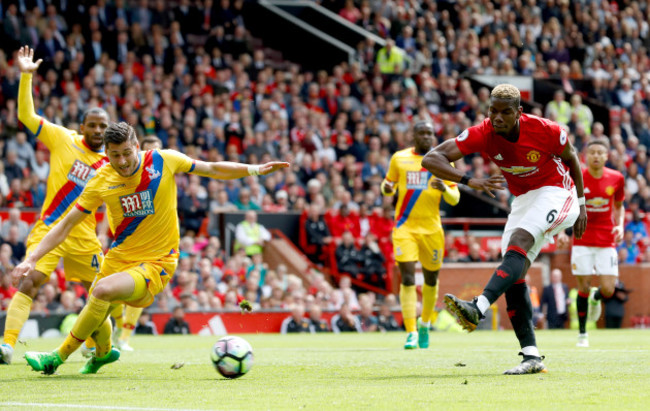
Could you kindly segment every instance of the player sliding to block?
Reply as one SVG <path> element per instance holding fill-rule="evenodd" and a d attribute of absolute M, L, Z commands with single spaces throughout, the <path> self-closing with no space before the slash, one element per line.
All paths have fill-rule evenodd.
<path fill-rule="evenodd" d="M 174 150 L 140 152 L 134 128 L 122 122 L 108 126 L 104 136 L 106 152 L 110 163 L 98 171 L 96 176 L 90 180 L 73 208 L 65 218 L 50 231 L 27 259 L 13 270 L 12 275 L 16 281 L 32 270 L 40 259 L 64 240 L 70 231 L 102 203 L 106 204 L 110 227 L 114 235 L 114 240 L 91 289 L 89 300 L 63 343 L 53 353 L 27 352 L 24 357 L 33 370 L 51 374 L 89 337 L 93 336 L 96 343 L 96 353 L 79 371 L 84 374 L 95 373 L 102 366 L 117 360 L 121 353 L 111 345 L 111 323 L 108 315 L 116 304 L 124 303 L 137 307 L 149 306 L 155 297 L 166 285 L 175 271 L 178 262 L 179 224 L 177 213 L 177 189 L 174 174 L 184 172 L 217 179 L 235 179 L 253 175 L 265 175 L 290 166 L 284 162 L 271 162 L 261 165 L 251 165 L 228 162 L 206 162 L 194 160 Z"/>

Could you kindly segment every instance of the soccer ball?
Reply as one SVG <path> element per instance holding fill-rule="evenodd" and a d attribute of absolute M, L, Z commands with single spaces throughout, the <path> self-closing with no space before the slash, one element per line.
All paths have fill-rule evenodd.
<path fill-rule="evenodd" d="M 225 336 L 218 341 L 213 347 L 211 353 L 211 359 L 214 366 L 219 373 L 224 377 L 234 379 L 242 376 L 248 372 L 252 367 L 254 359 L 252 349 L 249 343 L 240 337 L 232 336 Z"/>

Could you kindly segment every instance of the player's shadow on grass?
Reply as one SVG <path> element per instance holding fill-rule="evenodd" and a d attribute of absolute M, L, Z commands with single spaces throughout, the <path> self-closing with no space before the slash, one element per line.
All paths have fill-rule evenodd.
<path fill-rule="evenodd" d="M 432 378 L 438 379 L 442 378 L 447 379 L 462 379 L 470 377 L 493 377 L 496 375 L 493 373 L 477 374 L 471 374 L 460 373 L 456 374 L 419 374 L 415 375 L 389 376 L 363 377 L 354 377 L 361 380 L 377 381 L 390 380 L 398 380 L 402 379 L 406 380 L 410 380 L 414 379 L 419 380 L 429 380 Z"/>

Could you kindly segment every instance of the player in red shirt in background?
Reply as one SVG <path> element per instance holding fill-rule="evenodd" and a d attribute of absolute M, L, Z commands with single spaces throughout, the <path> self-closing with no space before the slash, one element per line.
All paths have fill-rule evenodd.
<path fill-rule="evenodd" d="M 482 123 L 466 130 L 453 140 L 446 141 L 429 152 L 421 162 L 424 167 L 442 179 L 459 182 L 494 197 L 490 190 L 500 189 L 504 180 L 515 197 L 502 238 L 503 260 L 480 295 L 472 301 L 463 301 L 450 294 L 445 295 L 445 302 L 465 329 L 473 331 L 492 303 L 505 293 L 508 313 L 521 347 L 522 362 L 504 374 L 527 374 L 547 372 L 536 344 L 533 320 L 533 310 L 524 277 L 527 270 L 543 246 L 552 240 L 553 235 L 573 225 L 576 238 L 582 237 L 587 221 L 581 169 L 579 159 L 564 130 L 555 122 L 522 113 L 519 90 L 512 85 L 502 84 L 492 89 L 488 118 Z M 487 178 L 474 178 L 451 166 L 450 163 L 476 151 L 487 155 L 501 170 L 504 175 L 494 175 Z"/>
<path fill-rule="evenodd" d="M 578 347 L 589 347 L 586 329 L 586 320 L 597 321 L 601 313 L 600 301 L 613 296 L 618 275 L 618 257 L 615 244 L 622 242 L 624 231 L 624 217 L 625 211 L 623 207 L 625 181 L 623 175 L 618 171 L 605 167 L 608 158 L 609 144 L 608 139 L 600 137 L 588 142 L 586 157 L 587 167 L 582 170 L 588 222 L 588 228 L 582 237 L 574 240 L 571 256 L 572 273 L 576 276 L 578 284 L 577 308 L 579 323 Z M 591 275 L 600 275 L 600 287 L 590 288 Z M 558 237 L 558 244 L 570 242 L 568 235 L 561 231 Z"/>

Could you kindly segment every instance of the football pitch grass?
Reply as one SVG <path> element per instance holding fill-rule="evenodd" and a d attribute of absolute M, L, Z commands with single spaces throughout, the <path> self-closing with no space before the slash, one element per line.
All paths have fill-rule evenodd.
<path fill-rule="evenodd" d="M 36 339 L 17 346 L 12 365 L 0 367 L 0 409 L 23 410 L 74 409 L 163 410 L 196 409 L 276 410 L 281 409 L 343 410 L 376 409 L 408 410 L 509 409 L 527 410 L 534 409 L 605 409 L 650 410 L 650 330 L 595 330 L 590 333 L 591 348 L 576 348 L 576 331 L 538 331 L 538 342 L 550 373 L 507 377 L 501 373 L 521 361 L 513 331 L 480 331 L 469 334 L 432 332 L 430 349 L 407 351 L 403 349 L 405 333 L 290 335 L 266 334 L 241 334 L 254 347 L 255 363 L 251 371 L 240 379 L 228 380 L 217 374 L 209 358 L 211 347 L 219 337 L 181 336 L 133 337 L 131 343 L 136 351 L 123 353 L 119 362 L 103 367 L 96 376 L 77 374 L 85 359 L 77 352 L 58 369 L 57 375 L 45 376 L 30 370 L 22 357 L 26 350 L 46 351 L 56 347 L 61 339 Z M 171 369 L 175 363 L 185 363 L 181 368 Z"/>

